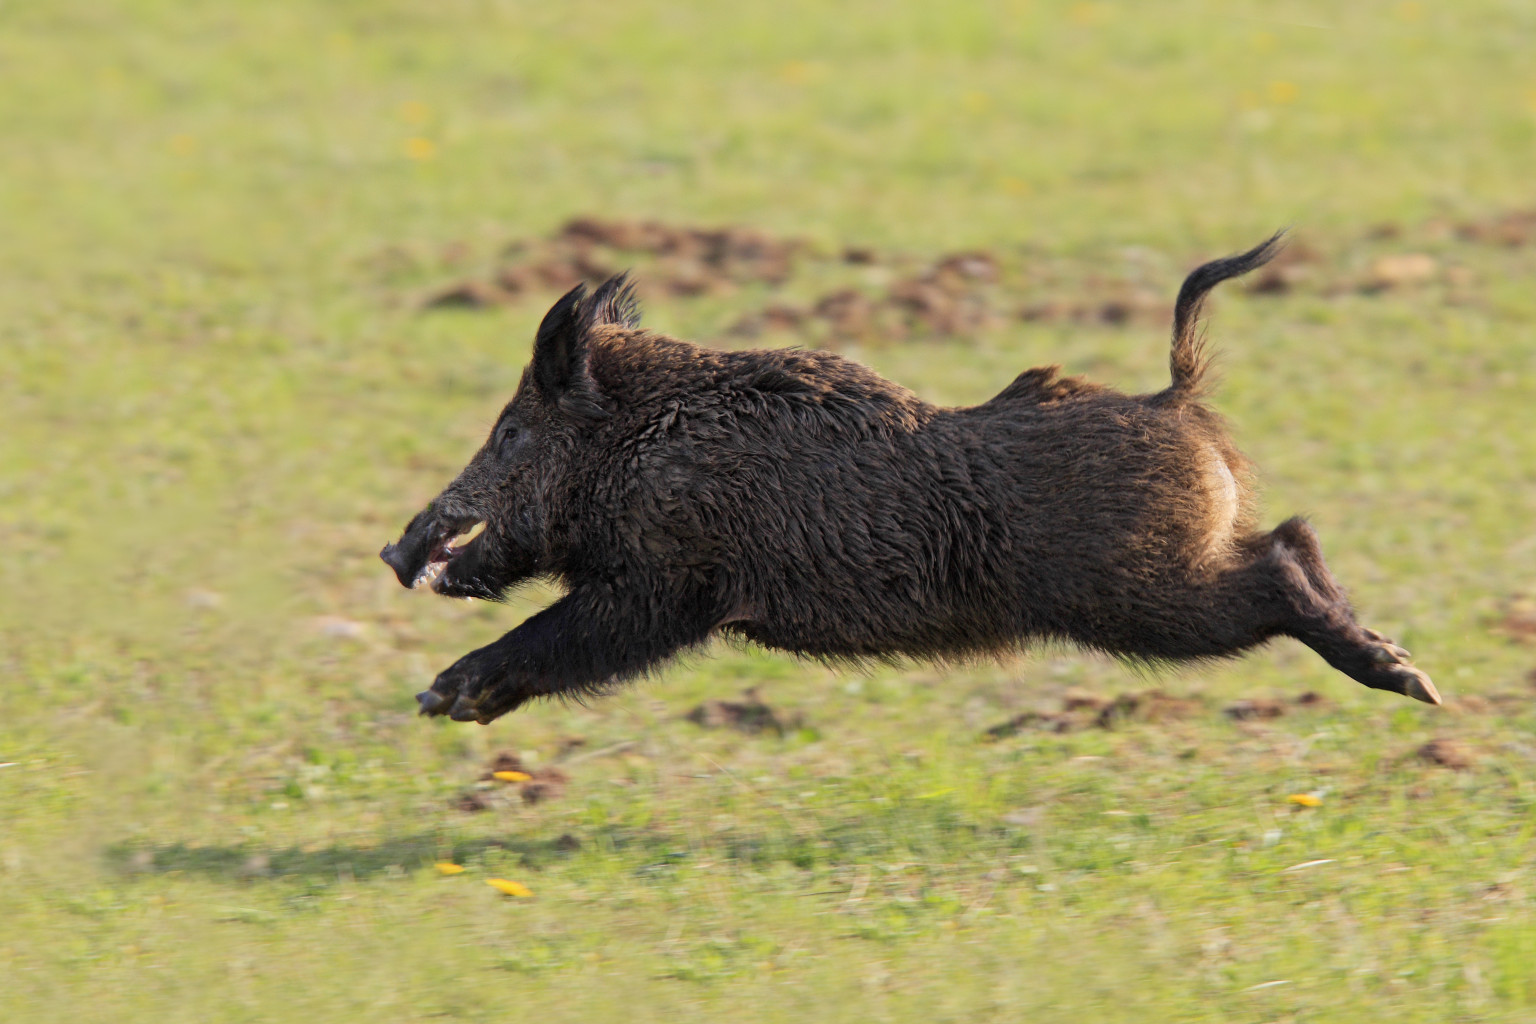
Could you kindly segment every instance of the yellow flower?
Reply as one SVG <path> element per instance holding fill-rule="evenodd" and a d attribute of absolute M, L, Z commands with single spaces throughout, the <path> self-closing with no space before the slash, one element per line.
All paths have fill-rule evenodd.
<path fill-rule="evenodd" d="M 1085 25 L 1093 25 L 1103 21 L 1108 12 L 1103 5 L 1095 3 L 1081 2 L 1073 5 L 1068 12 L 1069 18 L 1078 24 Z"/>
<path fill-rule="evenodd" d="M 531 775 L 524 772 L 507 770 L 509 771 L 495 771 L 492 777 L 500 781 L 512 783 L 526 781 L 530 779 Z"/>
<path fill-rule="evenodd" d="M 802 60 L 791 60 L 779 68 L 779 75 L 782 80 L 790 84 L 799 85 L 805 84 L 815 77 L 817 70 L 812 63 Z"/>
<path fill-rule="evenodd" d="M 441 874 L 448 876 L 456 875 L 466 870 L 463 866 L 449 862 L 437 862 L 435 865 L 436 870 Z"/>
<path fill-rule="evenodd" d="M 1286 799 L 1290 803 L 1304 807 L 1317 807 L 1322 804 L 1322 800 L 1318 797 L 1312 794 L 1306 793 L 1290 794 Z"/>
<path fill-rule="evenodd" d="M 530 898 L 534 895 L 527 887 L 518 882 L 497 878 L 487 879 L 486 884 L 507 895 L 522 898 Z"/>
<path fill-rule="evenodd" d="M 1268 84 L 1267 93 L 1271 102 L 1277 105 L 1284 105 L 1295 101 L 1299 94 L 1299 89 L 1294 83 L 1286 80 L 1274 80 Z"/>
<path fill-rule="evenodd" d="M 406 156 L 413 160 L 420 161 L 428 161 L 435 157 L 437 148 L 435 143 L 428 139 L 421 137 L 413 137 L 406 140 L 404 148 Z"/>

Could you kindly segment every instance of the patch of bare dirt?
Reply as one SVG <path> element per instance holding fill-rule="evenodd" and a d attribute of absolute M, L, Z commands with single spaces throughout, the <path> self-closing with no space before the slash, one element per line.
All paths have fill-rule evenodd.
<path fill-rule="evenodd" d="M 1204 704 L 1197 699 L 1176 697 L 1157 689 L 1122 694 L 1099 712 L 1094 724 L 1101 728 L 1112 729 L 1131 722 L 1160 724 L 1192 718 L 1206 711 Z"/>
<path fill-rule="evenodd" d="M 1511 595 L 1504 602 L 1494 629 L 1518 643 L 1536 643 L 1536 597 L 1524 593 Z"/>
<path fill-rule="evenodd" d="M 813 275 L 825 283 L 802 303 L 776 298 L 738 315 L 725 333 L 743 340 L 776 333 L 802 335 L 802 343 L 832 347 L 847 343 L 918 338 L 955 339 L 1007 322 L 1125 326 L 1163 326 L 1171 319 L 1172 290 L 1147 289 L 1139 272 L 1126 281 L 1085 268 L 1063 272 L 1066 260 L 1015 252 L 1012 264 L 995 251 L 968 249 L 923 262 L 897 252 L 857 244 L 826 252 L 803 241 L 739 225 L 704 227 L 640 220 L 576 217 L 546 237 L 509 243 L 489 272 L 440 287 L 421 302 L 422 309 L 488 309 L 533 298 L 543 302 L 583 281 L 594 284 L 630 267 L 641 295 L 685 299 L 724 294 L 745 286 L 777 292 L 793 280 Z M 1306 239 L 1291 238 L 1273 261 L 1249 278 L 1250 294 L 1276 296 L 1304 293 L 1328 297 L 1435 289 L 1447 303 L 1475 300 L 1473 272 L 1416 247 L 1440 248 L 1457 240 L 1513 246 L 1536 242 L 1536 210 L 1516 210 L 1456 224 L 1444 218 L 1413 225 L 1378 224 L 1353 243 L 1326 254 Z M 470 256 L 461 244 L 442 254 L 440 264 L 461 274 Z M 848 268 L 865 268 L 860 280 L 848 282 Z M 1052 282 L 1074 281 L 1064 289 Z"/>
<path fill-rule="evenodd" d="M 1483 219 L 1464 222 L 1456 226 L 1456 234 L 1464 240 L 1510 247 L 1520 247 L 1536 241 L 1536 210 L 1518 210 L 1499 213 Z"/>
<path fill-rule="evenodd" d="M 707 700 L 690 711 L 684 718 L 704 728 L 731 728 L 750 734 L 769 732 L 779 735 L 801 726 L 804 722 L 800 714 L 782 715 L 761 700 L 755 689 L 748 689 L 739 701 Z"/>
<path fill-rule="evenodd" d="M 454 808 L 468 814 L 511 805 L 507 795 L 515 792 L 524 804 L 536 804 L 563 796 L 570 777 L 556 767 L 527 767 L 516 754 L 505 751 L 498 753 L 488 762 L 472 787 L 461 794 L 451 803 Z M 563 742 L 562 751 L 568 749 Z"/>
<path fill-rule="evenodd" d="M 1026 731 L 1039 731 L 1055 733 L 1065 733 L 1083 728 L 1091 719 L 1062 712 L 1048 712 L 1030 711 L 1015 716 L 986 730 L 983 736 L 990 740 L 998 740 L 1014 736 Z"/>
<path fill-rule="evenodd" d="M 496 803 L 488 793 L 479 791 L 470 791 L 462 794 L 453 801 L 451 805 L 454 809 L 466 813 L 477 813 L 491 809 Z"/>
<path fill-rule="evenodd" d="M 557 799 L 564 795 L 566 787 L 570 780 L 568 775 L 556 768 L 548 767 L 533 770 L 529 779 L 519 785 L 519 794 L 523 802 L 530 805 Z"/>
<path fill-rule="evenodd" d="M 1127 692 L 1111 697 L 1071 688 L 1062 695 L 1059 708 L 1026 711 L 986 730 L 983 735 L 987 740 L 998 740 L 1029 731 L 1064 733 L 1090 728 L 1113 729 L 1128 723 L 1160 724 L 1191 719 L 1208 713 L 1208 706 L 1201 699 L 1171 695 L 1160 689 Z M 1281 717 L 1294 711 L 1329 709 L 1333 703 L 1316 692 L 1307 692 L 1289 700 L 1266 698 L 1244 698 L 1222 708 L 1224 716 L 1238 722 L 1261 721 Z"/>
<path fill-rule="evenodd" d="M 896 340 L 916 336 L 948 338 L 969 334 L 1003 318 L 998 303 L 989 293 L 1002 277 L 998 258 L 989 252 L 973 251 L 948 255 L 894 281 L 881 292 L 873 295 L 857 288 L 841 287 L 824 293 L 806 308 L 775 303 L 740 317 L 728 332 L 738 338 L 755 338 L 768 331 L 814 327 L 830 343 L 876 340 Z M 885 263 L 873 250 L 851 250 L 844 253 L 844 261 L 858 265 Z"/>
<path fill-rule="evenodd" d="M 596 284 L 643 258 L 647 265 L 637 277 L 638 286 L 676 297 L 692 297 L 729 289 L 744 283 L 784 284 L 794 272 L 796 259 L 808 248 L 802 241 L 774 237 L 752 228 L 733 226 L 714 228 L 672 226 L 654 221 L 604 220 L 584 216 L 569 221 L 548 238 L 513 242 L 503 250 L 500 264 L 487 278 L 462 281 L 430 295 L 422 305 L 427 309 L 479 309 L 505 304 L 534 293 L 561 293 L 581 282 Z"/>
<path fill-rule="evenodd" d="M 1252 276 L 1248 288 L 1251 293 L 1265 295 L 1284 295 L 1304 286 L 1313 284 L 1321 275 L 1322 254 L 1302 240 L 1291 242 L 1267 265 Z"/>
<path fill-rule="evenodd" d="M 1455 695 L 1448 700 L 1445 708 L 1450 712 L 1465 715 L 1480 715 L 1491 714 L 1504 715 L 1517 714 L 1529 708 L 1532 704 L 1532 698 L 1528 695 L 1506 692 L 1497 692 L 1485 694 L 1471 694 Z"/>
<path fill-rule="evenodd" d="M 1359 288 L 1362 292 L 1369 293 L 1427 285 L 1441 278 L 1440 262 L 1426 253 L 1399 253 L 1382 256 L 1373 261 Z"/>
<path fill-rule="evenodd" d="M 1286 706 L 1280 701 L 1267 698 L 1241 699 L 1225 707 L 1222 712 L 1228 717 L 1239 721 L 1258 720 L 1279 718 L 1286 713 Z"/>
<path fill-rule="evenodd" d="M 1414 756 L 1425 763 L 1458 771 L 1470 769 L 1476 761 L 1472 754 L 1466 747 L 1454 740 L 1440 738 L 1428 742 L 1417 750 Z"/>
<path fill-rule="evenodd" d="M 479 781 L 486 782 L 495 781 L 495 775 L 499 772 L 524 772 L 523 764 L 518 756 L 512 753 L 504 751 L 496 754 L 487 765 L 484 771 L 479 777 Z"/>
<path fill-rule="evenodd" d="M 1205 712 L 1205 705 L 1197 699 L 1172 696 L 1159 689 L 1123 693 L 1111 698 L 1079 690 L 1070 690 L 1063 694 L 1059 710 L 1040 709 L 1024 712 L 986 730 L 983 735 L 986 740 L 998 740 L 1029 731 L 1064 733 L 1089 728 L 1113 729 L 1131 722 L 1158 724 L 1188 719 Z"/>
<path fill-rule="evenodd" d="M 1223 708 L 1223 714 L 1236 721 L 1248 721 L 1274 719 L 1284 716 L 1291 710 L 1322 710 L 1332 707 L 1332 703 L 1322 695 L 1308 691 L 1289 701 L 1270 698 L 1247 698 L 1236 701 Z"/>

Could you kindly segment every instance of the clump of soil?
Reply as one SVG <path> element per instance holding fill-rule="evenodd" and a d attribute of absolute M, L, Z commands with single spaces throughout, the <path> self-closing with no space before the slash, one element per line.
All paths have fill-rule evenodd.
<path fill-rule="evenodd" d="M 1205 706 L 1196 699 L 1171 696 L 1158 688 L 1144 691 L 1129 692 L 1110 698 L 1078 690 L 1069 690 L 1063 695 L 1060 710 L 1034 710 L 1022 713 L 985 731 L 984 737 L 989 740 L 1003 739 L 1028 730 L 1063 733 L 1089 728 L 1114 729 L 1127 722 L 1162 723 L 1186 719 L 1202 712 Z"/>
<path fill-rule="evenodd" d="M 1094 724 L 1100 728 L 1112 729 L 1129 722 L 1139 722 L 1157 724 L 1188 719 L 1202 712 L 1205 706 L 1196 699 L 1174 697 L 1160 690 L 1154 689 L 1136 693 L 1124 693 L 1100 710 Z"/>
<path fill-rule="evenodd" d="M 1515 247 L 1527 245 L 1536 239 L 1536 210 L 1505 211 L 1484 219 L 1464 222 L 1457 226 L 1456 233 L 1462 238 L 1469 241 Z"/>
<path fill-rule="evenodd" d="M 519 791 L 522 801 L 530 805 L 560 798 L 564 795 L 570 777 L 555 767 L 536 769 L 530 773 L 532 777 L 520 784 Z"/>
<path fill-rule="evenodd" d="M 476 813 L 490 809 L 495 805 L 488 793 L 477 791 L 470 791 L 462 794 L 452 802 L 452 807 L 456 810 L 466 813 Z"/>
<path fill-rule="evenodd" d="M 482 782 L 494 782 L 496 772 L 525 772 L 520 757 L 510 752 L 503 751 L 497 753 L 487 765 L 484 771 L 478 779 Z"/>
<path fill-rule="evenodd" d="M 1380 257 L 1373 261 L 1366 276 L 1358 288 L 1367 294 L 1428 284 L 1439 278 L 1441 269 L 1438 261 L 1425 253 L 1400 253 Z"/>
<path fill-rule="evenodd" d="M 1223 709 L 1223 714 L 1236 721 L 1247 721 L 1272 719 L 1284 716 L 1291 708 L 1313 710 L 1320 710 L 1330 707 L 1331 703 L 1322 695 L 1308 691 L 1288 702 L 1271 698 L 1245 698 L 1234 702 Z"/>
<path fill-rule="evenodd" d="M 511 752 L 504 751 L 496 754 L 487 764 L 472 788 L 463 793 L 452 802 L 454 809 L 469 813 L 484 811 L 508 804 L 504 796 L 508 786 L 515 786 L 522 802 L 530 805 L 562 797 L 570 777 L 555 767 L 533 768 L 525 767 L 519 757 Z M 515 782 L 507 782 L 496 778 L 496 773 L 519 772 L 529 777 Z"/>
<path fill-rule="evenodd" d="M 1506 599 L 1501 610 L 1495 629 L 1511 639 L 1523 643 L 1536 642 L 1536 598 L 1523 593 L 1513 595 Z"/>
<path fill-rule="evenodd" d="M 809 271 L 821 286 L 802 304 L 776 297 L 738 316 L 725 332 L 742 340 L 774 333 L 798 335 L 800 343 L 832 347 L 847 343 L 918 338 L 955 339 L 1004 323 L 1161 326 L 1170 321 L 1173 293 L 1127 280 L 1063 270 L 1065 261 L 1030 257 L 1029 267 L 1007 270 L 998 252 L 969 249 L 922 263 L 900 253 L 857 244 L 823 252 L 803 241 L 739 225 L 706 227 L 585 216 L 572 219 L 546 237 L 518 241 L 506 246 L 491 272 L 440 288 L 421 302 L 424 309 L 488 309 L 534 297 L 543 302 L 583 281 L 594 284 L 630 267 L 642 295 L 687 299 L 728 293 L 745 286 L 774 293 Z M 1303 239 L 1290 239 L 1275 259 L 1248 279 L 1249 294 L 1279 296 L 1302 292 L 1328 297 L 1384 294 L 1444 284 L 1444 301 L 1459 304 L 1474 299 L 1472 272 L 1411 248 L 1364 258 L 1340 251 L 1329 258 Z M 1454 225 L 1448 220 L 1430 221 L 1414 229 L 1397 224 L 1377 225 L 1358 241 L 1374 250 L 1386 244 L 1411 245 L 1410 237 L 1439 246 L 1454 239 L 1516 246 L 1536 242 L 1536 210 L 1521 210 Z M 462 265 L 467 257 L 461 246 L 443 257 L 444 266 Z M 848 282 L 848 268 L 865 268 L 860 281 Z M 1058 280 L 1080 281 L 1064 292 L 1051 284 Z"/>
<path fill-rule="evenodd" d="M 895 340 L 915 336 L 947 338 L 969 334 L 1001 318 L 988 289 L 1002 279 L 998 258 L 986 251 L 953 253 L 893 282 L 881 294 L 871 295 L 857 288 L 843 287 L 824 293 L 807 308 L 775 303 L 738 319 L 728 332 L 738 338 L 755 338 L 767 331 L 816 327 L 829 343 L 876 340 Z M 844 262 L 861 265 L 885 262 L 872 250 L 863 249 L 844 253 Z"/>
<path fill-rule="evenodd" d="M 986 730 L 983 736 L 989 740 L 1003 739 L 1027 731 L 1063 733 L 1089 728 L 1113 729 L 1131 722 L 1155 724 L 1185 720 L 1205 713 L 1207 705 L 1197 698 L 1173 696 L 1160 689 L 1127 692 L 1111 697 L 1071 688 L 1062 695 L 1059 709 L 1038 709 L 1025 712 Z M 1223 708 L 1223 714 L 1236 721 L 1266 720 L 1281 717 L 1293 709 L 1320 710 L 1333 706 L 1326 698 L 1314 692 L 1306 692 L 1289 701 L 1269 698 L 1249 698 L 1236 701 Z"/>
<path fill-rule="evenodd" d="M 1430 741 L 1415 751 L 1415 757 L 1426 763 L 1458 771 L 1470 769 L 1475 763 L 1474 757 L 1464 746 L 1453 740 L 1441 738 Z"/>
<path fill-rule="evenodd" d="M 1030 711 L 1018 715 L 985 731 L 984 736 L 991 741 L 1007 738 L 1028 730 L 1056 733 L 1070 732 L 1084 727 L 1085 719 L 1063 712 Z"/>
<path fill-rule="evenodd" d="M 801 726 L 804 722 L 800 715 L 781 716 L 761 700 L 755 689 L 748 689 L 739 701 L 706 700 L 685 715 L 685 719 L 704 728 L 731 728 L 750 734 L 769 732 L 779 735 Z"/>
<path fill-rule="evenodd" d="M 783 284 L 792 275 L 797 257 L 807 248 L 802 241 L 774 237 L 754 229 L 736 226 L 717 228 L 679 227 L 652 221 L 604 220 L 582 216 L 568 222 L 548 238 L 515 242 L 503 249 L 502 264 L 486 279 L 467 280 L 440 290 L 424 300 L 424 309 L 479 309 L 505 304 L 533 293 L 561 293 L 582 282 L 596 284 L 634 263 L 637 257 L 648 258 L 648 264 L 636 279 L 642 287 L 677 297 L 694 297 L 748 283 Z"/>
<path fill-rule="evenodd" d="M 1251 293 L 1263 295 L 1284 295 L 1313 282 L 1321 276 L 1321 256 L 1315 249 L 1300 240 L 1287 244 L 1271 262 L 1252 276 L 1248 288 Z"/>
<path fill-rule="evenodd" d="M 1239 699 L 1222 710 L 1228 718 L 1239 721 L 1259 720 L 1279 718 L 1286 713 L 1285 705 L 1277 700 L 1266 698 Z"/>

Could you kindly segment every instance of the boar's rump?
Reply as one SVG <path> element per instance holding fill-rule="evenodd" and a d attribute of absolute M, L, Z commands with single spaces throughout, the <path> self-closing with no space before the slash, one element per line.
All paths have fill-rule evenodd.
<path fill-rule="evenodd" d="M 988 402 L 972 407 L 940 408 L 846 357 L 820 351 L 714 351 L 644 330 L 626 278 L 568 292 L 544 316 L 520 387 L 467 467 L 380 554 L 407 587 L 429 578 L 437 594 L 495 599 L 530 577 L 554 580 L 566 595 L 491 644 L 463 656 L 418 697 L 423 713 L 486 723 L 539 696 L 594 696 L 720 634 L 825 660 L 958 659 L 1019 649 L 1034 639 L 1063 640 L 1123 657 L 1156 662 L 1230 656 L 1278 636 L 1294 637 L 1363 685 L 1439 703 L 1431 681 L 1394 642 L 1359 625 L 1307 522 L 1296 517 L 1265 533 L 1255 527 L 1246 462 L 1202 397 L 1201 308 L 1214 285 L 1266 263 L 1279 248 L 1278 235 L 1248 252 L 1204 264 L 1185 280 L 1176 302 L 1168 389 L 1132 396 L 1043 367 L 1026 371 Z M 459 549 L 453 541 L 480 523 L 484 530 Z"/>

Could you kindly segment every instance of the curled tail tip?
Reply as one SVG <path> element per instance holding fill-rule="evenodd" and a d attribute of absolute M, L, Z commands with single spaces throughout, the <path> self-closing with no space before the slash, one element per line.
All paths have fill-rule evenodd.
<path fill-rule="evenodd" d="M 1169 394 L 1176 397 L 1194 396 L 1201 393 L 1209 365 L 1209 359 L 1198 331 L 1199 317 L 1208 293 L 1222 281 L 1245 274 L 1271 261 L 1283 247 L 1288 228 L 1282 228 L 1250 250 L 1202 264 L 1187 276 L 1181 288 L 1175 305 L 1172 346 L 1170 357 L 1171 384 Z"/>

